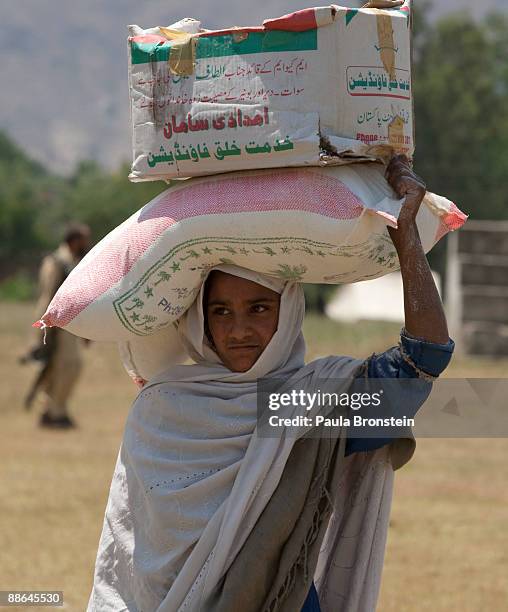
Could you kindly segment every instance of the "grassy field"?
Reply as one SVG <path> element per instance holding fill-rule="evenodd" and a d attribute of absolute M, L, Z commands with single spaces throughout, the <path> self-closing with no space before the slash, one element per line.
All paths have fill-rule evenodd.
<path fill-rule="evenodd" d="M 1 369 L 3 382 L 0 393 L 0 589 L 63 589 L 67 610 L 84 611 L 90 590 L 93 568 L 109 486 L 127 412 L 136 390 L 122 369 L 114 346 L 94 344 L 87 350 L 85 371 L 72 404 L 72 413 L 80 425 L 76 431 L 43 431 L 36 427 L 36 413 L 25 413 L 21 400 L 36 370 L 17 366 L 17 358 L 26 347 L 32 315 L 30 304 L 0 304 Z M 380 612 L 471 612 L 506 609 L 508 598 L 508 517 L 507 440 L 462 440 L 420 439 L 414 459 L 398 472 L 379 607 Z M 397 343 L 399 325 L 365 323 L 346 327 L 313 316 L 305 322 L 309 358 L 332 354 L 347 354 L 362 357 Z M 507 377 L 508 360 L 454 359 L 445 376 Z"/>

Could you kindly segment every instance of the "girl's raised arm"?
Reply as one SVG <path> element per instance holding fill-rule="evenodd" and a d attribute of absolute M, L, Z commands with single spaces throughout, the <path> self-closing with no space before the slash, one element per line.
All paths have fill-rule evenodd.
<path fill-rule="evenodd" d="M 425 182 L 413 172 L 405 155 L 399 155 L 392 159 L 386 171 L 386 178 L 399 197 L 406 198 L 398 219 L 398 229 L 387 227 L 398 254 L 404 290 L 405 328 L 410 335 L 431 342 L 445 344 L 449 341 L 449 337 L 446 319 L 440 296 L 434 282 L 426 256 L 421 243 L 416 223 L 416 216 L 426 192 Z"/>

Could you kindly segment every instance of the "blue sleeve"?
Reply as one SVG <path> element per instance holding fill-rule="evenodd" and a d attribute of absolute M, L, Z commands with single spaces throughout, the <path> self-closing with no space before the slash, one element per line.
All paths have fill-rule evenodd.
<path fill-rule="evenodd" d="M 308 595 L 300 612 L 321 612 L 320 604 L 316 588 L 314 582 L 312 582 Z"/>
<path fill-rule="evenodd" d="M 365 363 L 365 370 L 360 374 L 369 378 L 422 378 L 428 381 L 428 394 L 430 394 L 433 379 L 437 378 L 447 367 L 451 359 L 455 346 L 454 340 L 449 339 L 446 344 L 433 343 L 410 335 L 406 330 L 402 328 L 399 345 L 391 348 L 380 354 L 373 354 Z M 393 438 L 348 438 L 346 442 L 345 456 L 356 452 L 363 452 L 377 449 L 391 442 Z M 414 413 L 423 405 L 419 403 L 416 407 Z"/>

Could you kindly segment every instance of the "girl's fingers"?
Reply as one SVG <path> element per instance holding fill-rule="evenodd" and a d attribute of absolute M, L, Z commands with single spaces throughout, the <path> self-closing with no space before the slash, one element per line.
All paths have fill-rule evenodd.
<path fill-rule="evenodd" d="M 411 173 L 405 172 L 395 173 L 391 175 L 387 180 L 391 184 L 402 179 L 410 181 L 424 185 L 424 182 L 418 177 Z"/>
<path fill-rule="evenodd" d="M 395 161 L 391 162 L 387 168 L 387 172 L 390 173 L 394 171 L 395 170 L 400 170 L 404 169 L 413 172 L 412 168 L 406 163 L 403 162 L 398 160 L 393 160 Z"/>
<path fill-rule="evenodd" d="M 393 157 L 388 166 L 385 173 L 385 178 L 397 195 L 401 198 L 409 194 L 417 194 L 424 196 L 426 192 L 426 185 L 423 179 L 414 173 L 409 164 L 408 158 L 404 155 L 398 155 Z"/>
<path fill-rule="evenodd" d="M 423 179 L 410 170 L 406 168 L 399 168 L 401 169 L 396 169 L 388 173 L 386 177 L 387 181 L 391 184 L 395 181 L 401 178 L 411 180 L 418 183 L 423 186 L 425 186 Z"/>
<path fill-rule="evenodd" d="M 426 186 L 424 182 L 420 180 L 416 177 L 409 175 L 398 175 L 393 177 L 388 181 L 390 185 L 392 185 L 401 181 L 406 181 L 411 184 L 417 185 L 421 187 L 426 189 Z"/>
<path fill-rule="evenodd" d="M 395 192 L 401 197 L 406 194 L 413 191 L 420 191 L 424 193 L 427 191 L 425 185 L 420 182 L 413 179 L 413 177 L 402 176 L 398 176 L 393 179 L 390 183 Z"/>
<path fill-rule="evenodd" d="M 421 188 L 426 188 L 424 183 L 413 176 L 409 175 L 398 175 L 393 177 L 390 183 L 390 185 L 403 183 L 414 186 L 417 186 Z"/>
<path fill-rule="evenodd" d="M 388 168 L 386 174 L 385 172 L 385 176 L 389 181 L 389 178 L 395 175 L 405 173 L 414 174 L 411 169 L 404 165 L 400 164 L 394 164 L 394 165 Z"/>

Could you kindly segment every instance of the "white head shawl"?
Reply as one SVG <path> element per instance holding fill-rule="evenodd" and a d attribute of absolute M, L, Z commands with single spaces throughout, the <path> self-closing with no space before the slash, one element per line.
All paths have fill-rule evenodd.
<path fill-rule="evenodd" d="M 125 368 L 133 380 L 141 387 L 148 381 L 152 382 L 156 381 L 209 380 L 220 380 L 226 382 L 240 382 L 253 381 L 279 369 L 277 374 L 283 377 L 304 365 L 305 344 L 301 330 L 305 308 L 305 301 L 302 288 L 298 283 L 287 282 L 275 276 L 263 274 L 234 265 L 224 264 L 210 269 L 204 278 L 197 297 L 187 311 L 180 319 L 177 325 L 178 331 L 172 325 L 150 336 L 132 339 L 119 343 L 120 354 Z M 281 294 L 279 323 L 277 331 L 269 344 L 252 368 L 246 373 L 233 373 L 225 367 L 218 356 L 211 348 L 204 331 L 203 297 L 206 279 L 213 270 L 221 271 L 247 279 L 267 287 Z M 199 367 L 180 366 L 190 356 Z"/>

